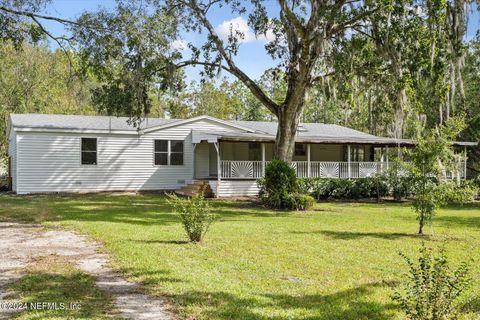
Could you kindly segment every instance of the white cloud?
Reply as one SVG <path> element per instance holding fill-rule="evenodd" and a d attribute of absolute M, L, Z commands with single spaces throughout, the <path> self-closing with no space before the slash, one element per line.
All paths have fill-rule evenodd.
<path fill-rule="evenodd" d="M 217 33 L 222 40 L 227 40 L 230 35 L 236 36 L 238 31 L 243 35 L 243 39 L 239 39 L 239 43 L 246 43 L 258 41 L 272 41 L 275 37 L 272 31 L 270 30 L 267 31 L 266 35 L 260 35 L 256 36 L 253 31 L 248 25 L 247 20 L 242 17 L 238 17 L 222 22 L 216 29 Z"/>
<path fill-rule="evenodd" d="M 187 47 L 187 42 L 185 40 L 181 39 L 176 39 L 170 44 L 170 48 L 173 50 L 185 50 Z"/>

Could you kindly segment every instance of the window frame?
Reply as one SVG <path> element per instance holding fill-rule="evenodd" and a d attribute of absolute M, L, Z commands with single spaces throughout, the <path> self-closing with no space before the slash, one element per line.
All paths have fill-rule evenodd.
<path fill-rule="evenodd" d="M 84 137 L 80 137 L 79 156 L 80 166 L 90 167 L 94 166 L 98 166 L 99 162 L 98 151 L 98 137 L 88 137 L 82 136 Z M 83 151 L 82 149 L 83 139 L 95 139 L 95 151 Z M 95 160 L 96 160 L 94 164 L 84 164 L 83 161 L 83 152 L 88 152 L 95 153 Z"/>
<path fill-rule="evenodd" d="M 185 164 L 185 140 L 175 139 L 153 139 L 152 142 L 153 155 L 152 159 L 152 163 L 154 167 L 165 167 L 170 166 L 177 167 L 184 166 Z M 167 141 L 167 152 L 162 151 L 158 151 L 158 153 L 155 149 L 155 142 L 157 141 Z M 167 153 L 167 164 L 156 164 L 155 161 L 155 157 L 157 153 L 163 154 Z M 174 154 L 182 154 L 182 164 L 171 164 L 171 155 Z M 182 151 L 180 152 L 176 151 L 172 152 L 172 141 L 181 142 L 182 144 Z"/>

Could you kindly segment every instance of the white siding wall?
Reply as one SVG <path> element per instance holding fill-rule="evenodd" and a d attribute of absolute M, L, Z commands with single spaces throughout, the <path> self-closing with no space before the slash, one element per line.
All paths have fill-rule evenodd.
<path fill-rule="evenodd" d="M 230 197 L 235 196 L 233 197 L 246 196 L 258 196 L 259 189 L 256 180 L 241 180 L 237 181 L 233 180 L 220 180 L 220 186 L 218 192 L 218 197 Z M 218 181 L 214 180 L 209 181 L 212 190 L 216 195 L 217 189 L 217 182 Z"/>
<path fill-rule="evenodd" d="M 12 183 L 12 187 L 13 191 L 17 191 L 17 144 L 16 142 L 17 136 L 14 130 L 12 129 L 10 133 L 9 142 L 9 147 L 8 154 L 10 158 L 11 156 L 11 165 Z"/>
<path fill-rule="evenodd" d="M 17 193 L 62 192 L 88 192 L 110 190 L 147 190 L 176 189 L 193 180 L 193 146 L 191 142 L 191 130 L 216 131 L 222 130 L 233 131 L 238 130 L 231 127 L 225 126 L 209 120 L 200 120 L 195 122 L 153 132 L 140 136 L 103 134 L 99 135 L 87 134 L 82 135 L 74 134 L 35 133 L 31 132 L 18 133 L 18 168 Z M 153 166 L 153 139 L 184 140 L 184 166 Z M 80 151 L 81 137 L 97 137 L 98 158 L 98 166 L 81 166 L 80 161 Z"/>

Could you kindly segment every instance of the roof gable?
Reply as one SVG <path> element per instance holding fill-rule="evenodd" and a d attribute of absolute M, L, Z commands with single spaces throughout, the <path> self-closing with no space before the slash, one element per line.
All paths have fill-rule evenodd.
<path fill-rule="evenodd" d="M 175 122 L 157 126 L 154 126 L 143 130 L 143 133 L 150 133 L 156 131 L 183 125 L 196 122 L 202 120 L 208 120 L 222 125 L 241 130 L 247 132 L 257 132 L 259 131 L 240 124 L 237 124 L 231 121 L 223 120 L 209 116 L 204 115 L 196 117 L 189 119 L 179 120 Z"/>

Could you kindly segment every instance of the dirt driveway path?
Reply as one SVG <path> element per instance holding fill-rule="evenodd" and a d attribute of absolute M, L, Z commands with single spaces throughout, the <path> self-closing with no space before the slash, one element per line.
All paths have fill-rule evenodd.
<path fill-rule="evenodd" d="M 45 228 L 35 225 L 22 224 L 7 222 L 0 222 L 0 303 L 5 302 L 6 294 L 5 289 L 8 284 L 22 277 L 21 269 L 27 267 L 34 258 L 51 255 L 58 255 L 65 258 L 82 271 L 95 277 L 97 286 L 114 297 L 115 305 L 117 311 L 116 316 L 126 319 L 147 319 L 166 320 L 175 319 L 174 315 L 166 309 L 166 300 L 158 298 L 153 298 L 142 293 L 138 284 L 127 281 L 117 273 L 107 266 L 108 255 L 98 252 L 99 245 L 76 233 L 56 228 Z M 0 319 L 8 318 L 12 310 L 0 309 Z"/>

